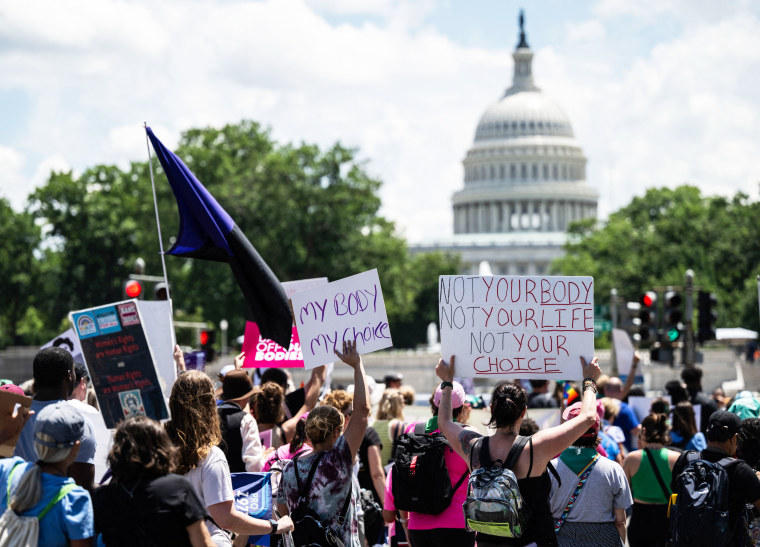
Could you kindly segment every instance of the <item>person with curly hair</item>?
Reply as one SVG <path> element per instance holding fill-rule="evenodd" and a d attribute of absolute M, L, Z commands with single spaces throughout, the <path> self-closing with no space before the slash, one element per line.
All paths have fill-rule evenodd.
<path fill-rule="evenodd" d="M 94 494 L 95 524 L 96 533 L 100 533 L 102 541 L 109 546 L 156 545 L 170 545 L 200 547 L 214 546 L 204 521 L 208 514 L 188 479 L 175 474 L 178 450 L 172 443 L 161 424 L 143 415 L 122 420 L 115 433 L 113 445 L 107 458 L 113 477 L 109 484 L 97 489 Z"/>
<path fill-rule="evenodd" d="M 172 388 L 169 403 L 172 418 L 166 425 L 166 430 L 170 438 L 179 449 L 178 472 L 186 475 L 213 520 L 208 526 L 212 540 L 219 546 L 232 546 L 228 531 L 249 535 L 283 534 L 293 529 L 292 520 L 288 517 L 269 521 L 253 518 L 236 510 L 234 506 L 234 496 L 228 463 L 222 451 L 218 446 L 221 439 L 220 425 L 213 385 L 208 375 L 198 371 L 188 371 L 178 377 Z"/>

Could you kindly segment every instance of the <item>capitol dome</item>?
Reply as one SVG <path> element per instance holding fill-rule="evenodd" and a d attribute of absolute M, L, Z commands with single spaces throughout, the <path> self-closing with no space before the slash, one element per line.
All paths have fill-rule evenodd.
<path fill-rule="evenodd" d="M 497 101 L 486 108 L 477 125 L 473 142 L 464 159 L 464 188 L 453 194 L 454 234 L 452 239 L 415 247 L 415 252 L 438 250 L 459 253 L 467 273 L 477 274 L 482 263 L 487 262 L 493 274 L 532 275 L 548 273 L 551 262 L 562 255 L 569 223 L 597 216 L 598 192 L 586 183 L 586 158 L 574 134 L 569 117 L 557 102 L 546 96 L 534 82 L 532 71 L 533 53 L 528 45 L 524 29 L 524 18 L 521 12 L 519 41 L 513 54 L 514 75 L 512 84 Z"/>

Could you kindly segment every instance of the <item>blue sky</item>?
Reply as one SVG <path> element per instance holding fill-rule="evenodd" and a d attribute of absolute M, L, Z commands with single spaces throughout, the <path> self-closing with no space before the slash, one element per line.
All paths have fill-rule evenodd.
<path fill-rule="evenodd" d="M 451 195 L 462 187 L 462 162 L 481 114 L 511 83 L 518 10 L 525 7 L 527 38 L 533 50 L 535 82 L 565 109 L 588 161 L 587 179 L 599 192 L 602 218 L 651 187 L 693 183 L 709 194 L 744 191 L 757 200 L 760 177 L 760 100 L 760 3 L 748 1 L 668 0 L 530 1 L 272 0 L 255 2 L 223 0 L 165 0 L 159 3 L 120 0 L 28 1 L 0 0 L 0 194 L 19 209 L 35 186 L 43 184 L 52 169 L 80 170 L 101 163 L 122 165 L 146 159 L 142 122 L 147 121 L 166 144 L 173 147 L 184 129 L 254 119 L 271 128 L 274 137 L 283 142 L 314 142 L 326 147 L 337 141 L 358 148 L 369 172 L 383 180 L 383 211 L 412 242 L 452 233 Z"/>

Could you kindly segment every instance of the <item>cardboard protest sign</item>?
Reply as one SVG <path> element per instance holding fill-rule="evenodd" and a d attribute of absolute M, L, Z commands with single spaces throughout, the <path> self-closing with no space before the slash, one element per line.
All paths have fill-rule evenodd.
<path fill-rule="evenodd" d="M 247 321 L 245 330 L 242 351 L 246 353 L 243 368 L 267 368 L 271 367 L 284 368 L 304 368 L 304 361 L 297 329 L 293 324 L 289 348 L 284 348 L 275 342 L 261 337 L 258 326 L 255 322 Z M 326 277 L 284 282 L 282 286 L 288 298 L 299 292 L 325 285 L 329 282 Z"/>
<path fill-rule="evenodd" d="M 77 337 L 73 329 L 69 329 L 40 347 L 41 349 L 49 347 L 62 347 L 71 353 L 75 362 L 81 362 L 83 361 L 81 348 Z"/>
<path fill-rule="evenodd" d="M 335 358 L 334 349 L 342 350 L 343 341 L 356 340 L 357 351 L 363 354 L 393 346 L 377 270 L 374 269 L 312 289 L 296 293 L 292 297 L 292 303 L 306 370 L 332 362 Z"/>
<path fill-rule="evenodd" d="M 615 352 L 618 375 L 624 383 L 630 370 L 635 350 L 627 332 L 621 329 L 612 329 L 612 336 Z M 634 380 L 638 383 L 644 383 L 643 375 L 639 373 Z"/>
<path fill-rule="evenodd" d="M 580 380 L 582 375 L 581 356 L 590 361 L 594 354 L 593 277 L 519 276 L 439 276 L 439 318 L 442 355 L 448 360 L 451 355 L 456 357 L 456 375 L 468 377 L 493 376 L 507 378 L 567 380 Z"/>
<path fill-rule="evenodd" d="M 85 363 L 89 371 L 106 426 L 112 430 L 123 418 L 135 415 L 146 415 L 157 420 L 168 418 L 168 412 L 156 368 L 156 362 L 146 335 L 145 327 L 136 301 L 132 300 L 69 313 L 80 343 Z"/>
<path fill-rule="evenodd" d="M 31 407 L 32 398 L 20 395 L 3 390 L 0 390 L 0 430 L 6 426 L 6 422 L 10 420 L 12 415 L 15 411 L 21 411 L 20 408 L 17 410 L 17 405 L 28 409 Z M 20 430 L 18 435 L 11 439 L 7 440 L 4 444 L 0 445 L 0 457 L 12 457 L 14 448 L 20 434 Z"/>

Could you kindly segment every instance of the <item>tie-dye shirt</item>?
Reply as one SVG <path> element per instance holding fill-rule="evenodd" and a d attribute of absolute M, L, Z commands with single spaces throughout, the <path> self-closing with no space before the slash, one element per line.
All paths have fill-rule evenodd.
<path fill-rule="evenodd" d="M 340 536 L 346 547 L 360 547 L 358 531 L 358 521 L 356 515 L 356 498 L 352 493 L 344 524 L 339 527 L 336 521 L 348 495 L 352 490 L 352 482 L 353 460 L 350 449 L 342 435 L 331 450 L 325 452 L 307 489 L 306 496 L 308 507 L 324 518 L 324 522 L 329 524 Z M 298 497 L 298 489 L 292 461 L 284 468 L 276 502 L 287 506 L 291 514 L 295 509 Z M 312 453 L 297 460 L 299 478 L 303 487 L 316 455 Z"/>

